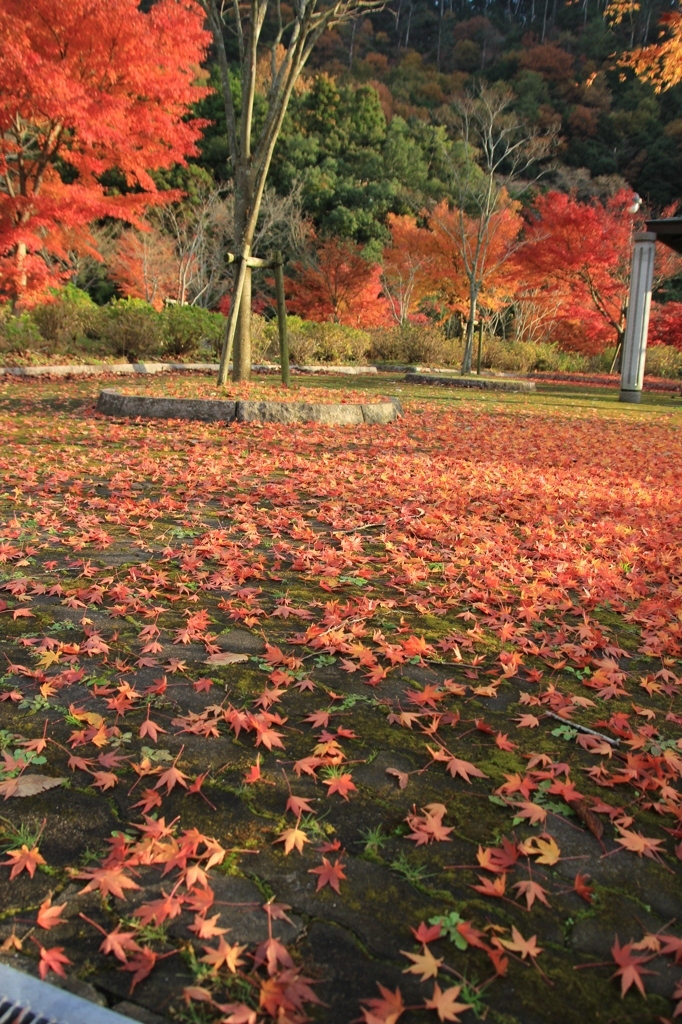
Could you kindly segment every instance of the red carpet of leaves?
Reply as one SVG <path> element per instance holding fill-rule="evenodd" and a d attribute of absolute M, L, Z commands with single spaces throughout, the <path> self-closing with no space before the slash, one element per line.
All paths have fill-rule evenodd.
<path fill-rule="evenodd" d="M 129 975 L 131 999 L 141 998 L 166 959 L 183 964 L 187 981 L 170 1008 L 179 1019 L 244 1024 L 343 1019 L 334 1000 L 351 999 L 357 1019 L 376 1024 L 407 1020 L 473 1021 L 488 1011 L 511 1020 L 668 1020 L 682 1011 L 682 940 L 676 915 L 654 905 L 658 892 L 679 906 L 682 850 L 680 658 L 682 642 L 682 444 L 677 416 L 569 415 L 532 406 L 408 403 L 404 419 L 388 427 L 335 428 L 111 422 L 96 415 L 74 385 L 11 385 L 0 390 L 0 627 L 4 667 L 0 678 L 4 872 L 16 887 L 0 951 L 34 958 L 41 976 L 83 968 L 82 943 L 62 914 L 96 941 L 93 957 Z M 306 960 L 305 939 L 288 947 L 275 936 L 289 914 L 334 919 L 371 867 L 377 878 L 400 878 L 403 912 L 394 928 L 404 958 L 375 967 L 376 989 L 336 992 L 324 970 Z M 120 821 L 95 853 L 59 854 L 57 801 L 65 786 L 93 802 L 114 801 Z M 266 877 L 273 894 L 258 909 L 268 933 L 256 946 L 223 928 L 213 880 L 219 877 Z M 610 922 L 607 955 L 588 956 L 571 931 L 595 915 Z M 218 634 L 233 626 L 264 639 L 258 655 L 225 650 Z M 385 799 L 366 781 L 379 747 L 388 755 Z M 646 912 L 632 916 L 617 901 L 632 890 Z M 570 1005 L 550 1018 L 542 1008 L 568 992 Z M 184 914 L 191 934 L 178 938 L 169 927 Z M 358 822 L 380 829 L 360 842 Z M 232 740 L 227 764 L 212 752 Z"/>

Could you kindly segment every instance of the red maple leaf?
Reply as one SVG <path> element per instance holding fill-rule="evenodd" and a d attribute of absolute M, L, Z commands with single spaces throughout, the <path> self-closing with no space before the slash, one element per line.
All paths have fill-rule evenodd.
<path fill-rule="evenodd" d="M 333 776 L 327 779 L 323 780 L 323 784 L 329 787 L 327 796 L 338 793 L 346 800 L 348 800 L 348 793 L 352 791 L 356 791 L 356 787 L 352 780 L 352 775 L 349 773 L 345 773 L 338 776 Z"/>
<path fill-rule="evenodd" d="M 657 973 L 643 968 L 641 965 L 653 959 L 653 955 L 643 957 L 632 955 L 633 943 L 629 943 L 621 948 L 618 935 L 611 949 L 612 956 L 619 969 L 611 977 L 621 977 L 621 996 L 623 997 L 633 984 L 638 988 L 642 995 L 646 996 L 642 978 L 642 974 L 653 974 Z"/>
<path fill-rule="evenodd" d="M 133 972 L 133 976 L 131 981 L 130 994 L 134 992 L 136 985 L 148 977 L 156 963 L 158 956 L 150 947 L 144 946 L 128 961 L 121 966 L 120 970 Z"/>
<path fill-rule="evenodd" d="M 39 969 L 40 977 L 44 980 L 50 970 L 65 978 L 66 976 L 63 965 L 73 963 L 68 957 L 64 955 L 64 947 L 53 947 L 49 949 L 39 946 L 40 954 L 40 958 Z"/>
<path fill-rule="evenodd" d="M 333 865 L 324 855 L 322 858 L 322 865 L 312 869 L 309 869 L 309 873 L 317 874 L 318 876 L 316 891 L 320 891 L 324 886 L 329 885 L 338 893 L 340 892 L 340 881 L 347 878 L 343 871 L 344 866 L 341 862 L 339 857 Z"/>

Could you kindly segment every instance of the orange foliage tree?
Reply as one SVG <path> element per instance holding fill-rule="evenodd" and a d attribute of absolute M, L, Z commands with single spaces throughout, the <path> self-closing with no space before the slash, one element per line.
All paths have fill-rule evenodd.
<path fill-rule="evenodd" d="M 208 91 L 197 81 L 209 36 L 202 28 L 203 14 L 193 0 L 160 0 L 145 14 L 133 0 L 0 0 L 0 171 L 4 189 L 0 194 L 0 287 L 6 296 L 27 302 L 65 277 L 72 251 L 96 253 L 87 225 L 106 215 L 137 223 L 147 204 L 178 198 L 175 193 L 158 193 L 148 171 L 168 167 L 196 153 L 195 144 L 203 122 L 187 118 L 191 105 Z M 124 194 L 109 194 L 101 177 L 113 169 L 125 182 Z"/>
<path fill-rule="evenodd" d="M 384 248 L 382 278 L 384 294 L 392 317 L 397 324 L 404 326 L 418 309 L 420 302 L 434 288 L 432 271 L 435 256 L 433 232 L 418 226 L 413 216 L 388 214 L 388 223 L 392 237 L 391 245 Z"/>
<path fill-rule="evenodd" d="M 391 320 L 390 306 L 382 293 L 381 270 L 379 265 L 370 263 L 363 257 L 361 247 L 351 242 L 336 238 L 328 238 L 318 247 L 313 259 L 306 264 L 295 264 L 296 277 L 287 279 L 288 305 L 290 311 L 310 320 L 329 321 L 365 328 L 387 325 Z"/>
<path fill-rule="evenodd" d="M 160 311 L 166 296 L 177 298 L 180 264 L 172 239 L 160 232 L 157 228 L 152 227 L 147 231 L 130 230 L 123 232 L 117 243 L 115 252 L 108 262 L 108 272 L 124 296 L 143 299 Z"/>
<path fill-rule="evenodd" d="M 682 79 L 682 14 L 677 11 L 671 11 L 662 15 L 661 22 L 663 26 L 658 42 L 635 50 L 625 56 L 621 63 L 625 66 L 632 67 L 642 79 L 651 83 L 657 92 L 665 91 L 680 83 Z"/>
<path fill-rule="evenodd" d="M 478 288 L 476 304 L 493 313 L 510 302 L 514 290 L 517 271 L 515 257 L 523 222 L 518 210 L 519 204 L 507 200 L 492 212 L 482 242 L 479 218 L 468 216 L 460 210 L 450 208 L 446 200 L 442 202 L 432 211 L 429 222 L 433 235 L 433 257 L 429 269 L 433 287 L 442 294 L 449 308 L 454 312 L 469 314 L 471 308 L 470 287 L 470 275 L 467 271 L 467 259 L 470 267 L 475 255 Z"/>

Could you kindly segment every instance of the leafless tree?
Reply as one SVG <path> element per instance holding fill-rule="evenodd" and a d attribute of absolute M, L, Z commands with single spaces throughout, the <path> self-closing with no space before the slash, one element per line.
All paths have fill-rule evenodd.
<path fill-rule="evenodd" d="M 480 87 L 473 95 L 454 102 L 453 109 L 453 124 L 461 145 L 455 148 L 456 159 L 451 164 L 453 200 L 458 211 L 454 229 L 450 220 L 446 229 L 459 252 L 462 267 L 468 283 L 468 321 L 462 367 L 462 374 L 471 372 L 474 337 L 474 324 L 479 296 L 485 275 L 490 272 L 490 261 L 496 222 L 504 204 L 524 191 L 538 176 L 538 166 L 550 155 L 555 137 L 554 129 L 543 131 L 527 125 L 513 110 L 514 94 L 508 90 L 492 87 Z M 521 243 L 511 240 L 505 251 L 496 253 L 495 258 L 498 264 L 509 258 Z"/>
<path fill-rule="evenodd" d="M 233 336 L 235 340 L 233 379 L 249 380 L 251 363 L 250 328 L 250 273 L 245 261 L 253 251 L 260 209 L 273 153 L 294 88 L 317 41 L 327 29 L 356 17 L 359 13 L 383 8 L 385 0 L 295 0 L 285 5 L 279 0 L 199 0 L 206 14 L 217 52 L 226 116 L 229 156 L 234 182 L 234 208 L 235 242 L 240 262 L 236 275 L 231 313 L 228 319 L 225 352 L 229 349 Z M 254 125 L 254 105 L 258 88 L 258 60 L 267 48 L 269 52 L 269 72 L 265 98 L 265 114 L 259 128 Z M 226 32 L 232 32 L 237 41 L 239 60 L 231 66 L 226 41 Z M 266 20 L 275 27 L 270 42 L 265 45 L 261 38 Z M 236 72 L 239 79 L 239 104 L 235 95 L 232 75 Z M 220 381 L 224 382 L 227 370 L 225 357 L 221 366 Z"/>
<path fill-rule="evenodd" d="M 225 254 L 237 248 L 233 189 L 206 186 L 190 199 L 154 211 L 152 216 L 165 234 L 173 239 L 177 260 L 177 285 L 176 298 L 179 303 L 214 309 L 233 283 Z M 279 196 L 273 189 L 265 188 L 254 238 L 254 248 L 283 250 L 296 255 L 302 250 L 309 228 L 302 212 L 301 187 L 295 184 L 288 196 Z"/>

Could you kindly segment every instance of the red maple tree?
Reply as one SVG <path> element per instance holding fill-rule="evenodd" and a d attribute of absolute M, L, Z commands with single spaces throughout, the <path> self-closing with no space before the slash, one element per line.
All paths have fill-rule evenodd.
<path fill-rule="evenodd" d="M 624 330 L 630 268 L 633 216 L 626 211 L 632 200 L 631 194 L 623 190 L 603 204 L 599 202 L 581 202 L 574 196 L 552 191 L 539 197 L 527 233 L 527 243 L 521 251 L 520 256 L 527 281 L 541 287 L 540 297 L 554 303 L 560 298 L 557 333 L 562 347 L 590 353 L 601 351 L 607 345 L 616 343 Z"/>
<path fill-rule="evenodd" d="M 632 195 L 628 190 L 622 190 L 605 202 L 580 202 L 575 196 L 552 192 L 540 197 L 535 203 L 535 215 L 528 226 L 527 243 L 519 253 L 526 284 L 539 288 L 539 301 L 545 300 L 556 310 L 557 338 L 562 348 L 593 354 L 622 341 L 625 327 L 630 276 L 633 231 L 640 229 L 641 221 L 631 213 Z M 654 288 L 679 271 L 681 257 L 661 245 L 656 254 Z"/>
<path fill-rule="evenodd" d="M 366 328 L 386 325 L 391 322 L 390 306 L 382 293 L 381 269 L 379 265 L 370 263 L 363 257 L 361 247 L 353 242 L 330 237 L 318 246 L 314 259 L 307 263 L 294 265 L 296 276 L 287 280 L 288 306 L 291 312 L 314 321 L 331 321 L 356 327 Z"/>
<path fill-rule="evenodd" d="M 203 14 L 193 0 L 160 0 L 145 14 L 134 0 L 31 0 L 0 0 L 0 171 L 4 183 L 0 199 L 0 287 L 6 296 L 28 303 L 69 273 L 70 253 L 88 251 L 97 256 L 87 225 L 107 215 L 136 223 L 147 205 L 177 198 L 177 193 L 157 193 L 149 170 L 169 167 L 192 154 L 203 122 L 186 118 L 192 104 L 208 91 L 202 83 L 199 65 L 206 51 L 208 35 L 203 29 Z M 118 190 L 107 190 L 101 179 L 112 170 L 119 176 Z"/>

